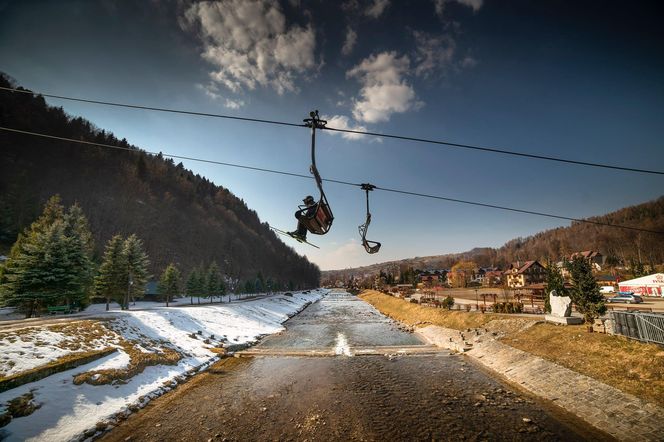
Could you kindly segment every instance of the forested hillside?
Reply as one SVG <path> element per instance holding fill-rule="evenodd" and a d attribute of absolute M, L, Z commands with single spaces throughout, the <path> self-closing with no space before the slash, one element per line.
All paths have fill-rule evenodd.
<path fill-rule="evenodd" d="M 299 286 L 317 286 L 320 274 L 319 268 L 281 242 L 265 223 L 261 223 L 256 213 L 228 190 L 163 157 L 150 155 L 79 117 L 71 117 L 61 109 L 47 105 L 42 97 L 0 91 L 0 125 L 13 128 L 130 148 L 132 151 L 120 151 L 0 131 L 0 254 L 6 254 L 19 233 L 37 218 L 45 201 L 54 194 L 60 194 L 65 206 L 77 201 L 88 218 L 94 236 L 96 253 L 99 257 L 106 242 L 115 234 L 129 235 L 134 233 L 143 240 L 151 261 L 151 271 L 157 276 L 169 262 L 175 262 L 185 273 L 196 266 L 216 261 L 227 276 L 240 279 L 254 278 L 260 271 L 264 277 L 286 284 L 290 281 Z M 0 86 L 15 87 L 7 76 L 0 75 Z"/>
<path fill-rule="evenodd" d="M 450 269 L 457 261 L 472 261 L 482 267 L 498 267 L 504 269 L 512 262 L 537 259 L 544 262 L 548 259 L 556 261 L 577 251 L 596 250 L 606 256 L 608 266 L 630 266 L 638 262 L 649 265 L 664 264 L 664 235 L 603 226 L 579 222 L 574 222 L 568 227 L 562 227 L 541 232 L 529 237 L 512 239 L 500 248 L 476 248 L 464 253 L 412 258 L 353 269 L 324 272 L 324 280 L 346 280 L 351 276 L 359 276 L 367 274 L 376 274 L 381 270 L 391 270 L 396 274 L 396 270 L 411 267 L 417 269 Z M 644 229 L 654 231 L 664 232 L 664 196 L 657 200 L 619 210 L 602 216 L 589 218 L 589 220 Z"/>

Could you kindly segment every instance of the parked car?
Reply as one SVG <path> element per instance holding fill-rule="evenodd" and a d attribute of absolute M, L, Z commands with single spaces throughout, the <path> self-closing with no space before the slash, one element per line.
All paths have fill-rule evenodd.
<path fill-rule="evenodd" d="M 643 301 L 642 296 L 636 295 L 632 292 L 619 292 L 614 296 L 606 300 L 610 303 L 626 303 L 630 304 L 635 303 L 642 303 Z"/>

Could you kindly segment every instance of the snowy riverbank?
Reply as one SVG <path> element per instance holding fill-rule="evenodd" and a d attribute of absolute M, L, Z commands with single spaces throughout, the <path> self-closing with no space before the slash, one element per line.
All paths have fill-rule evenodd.
<path fill-rule="evenodd" d="M 219 357 L 212 349 L 216 347 L 250 343 L 265 335 L 283 331 L 282 323 L 324 294 L 323 290 L 306 293 L 295 293 L 291 296 L 279 295 L 240 303 L 161 308 L 116 313 L 108 326 L 128 341 L 159 343 L 180 353 L 182 357 L 176 365 L 163 365 L 149 366 L 141 373 L 123 382 L 108 385 L 72 384 L 73 376 L 81 373 L 103 369 L 125 367 L 128 363 L 128 356 L 122 348 L 110 355 L 90 363 L 5 392 L 0 393 L 0 404 L 31 392 L 40 408 L 28 416 L 13 419 L 8 425 L 0 429 L 0 439 L 15 440 L 46 440 L 53 441 L 77 439 L 101 422 L 113 424 L 113 415 L 126 412 L 132 407 L 145 405 L 151 399 L 171 389 L 174 382 L 181 381 L 188 375 L 207 367 Z M 38 345 L 33 348 L 29 354 L 39 354 Z M 20 353 L 12 353 L 16 359 L 21 357 Z"/>

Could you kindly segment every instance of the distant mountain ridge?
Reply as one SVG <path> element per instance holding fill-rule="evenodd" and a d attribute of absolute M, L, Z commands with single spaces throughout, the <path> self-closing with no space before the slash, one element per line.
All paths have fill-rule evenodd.
<path fill-rule="evenodd" d="M 514 238 L 499 248 L 478 247 L 466 252 L 404 259 L 349 269 L 331 270 L 322 272 L 323 282 L 340 280 L 345 282 L 351 276 L 362 276 L 368 274 L 376 274 L 381 270 L 386 271 L 409 267 L 417 269 L 448 269 L 455 263 L 461 260 L 470 260 L 482 267 L 499 267 L 504 269 L 512 262 L 519 260 L 557 260 L 576 252 L 586 250 L 596 250 L 606 256 L 609 263 L 620 264 L 628 264 L 633 261 L 638 261 L 648 264 L 664 264 L 664 235 L 578 222 L 573 222 L 570 226 L 547 230 L 525 238 Z M 602 216 L 588 218 L 589 220 L 650 230 L 664 232 L 664 195 L 653 201 L 621 209 Z"/>
<path fill-rule="evenodd" d="M 170 261 L 176 263 L 185 274 L 195 266 L 216 260 L 222 271 L 230 276 L 244 280 L 254 278 L 261 272 L 262 276 L 286 284 L 291 281 L 298 286 L 317 286 L 320 275 L 320 269 L 282 242 L 257 215 L 227 189 L 208 180 L 163 157 L 150 155 L 79 117 L 70 117 L 60 108 L 49 106 L 41 96 L 0 91 L 0 126 L 113 145 L 134 150 L 122 152 L 103 148 L 0 131 L 0 254 L 6 254 L 19 233 L 38 216 L 45 201 L 54 194 L 60 194 L 65 204 L 79 203 L 89 220 L 95 241 L 96 254 L 100 254 L 111 235 L 135 233 L 143 240 L 151 260 L 151 271 L 157 276 Z M 9 77 L 0 74 L 0 86 L 15 87 Z"/>

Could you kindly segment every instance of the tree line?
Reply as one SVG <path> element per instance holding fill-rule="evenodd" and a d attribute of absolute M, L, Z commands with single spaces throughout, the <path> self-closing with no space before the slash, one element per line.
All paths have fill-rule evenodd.
<path fill-rule="evenodd" d="M 94 242 L 87 218 L 78 203 L 65 208 L 59 195 L 55 195 L 48 200 L 41 215 L 19 235 L 12 247 L 6 261 L 0 265 L 0 304 L 8 306 L 13 306 L 28 317 L 38 315 L 52 307 L 63 307 L 67 310 L 81 310 L 87 307 L 93 298 L 104 299 L 108 311 L 111 302 L 116 302 L 124 309 L 128 309 L 131 302 L 144 297 L 146 285 L 152 276 L 149 269 L 150 261 L 142 241 L 135 233 L 128 236 L 115 235 L 106 243 L 103 254 L 97 263 L 94 253 Z M 215 297 L 221 301 L 229 288 L 234 292 L 257 293 L 278 290 L 285 286 L 294 288 L 294 282 L 285 283 L 264 278 L 260 272 L 256 277 L 241 282 L 224 274 L 214 260 L 208 267 L 199 266 L 191 270 L 183 288 L 181 273 L 175 263 L 169 263 L 159 277 L 158 292 L 161 300 L 165 300 L 167 307 L 174 298 L 184 294 L 190 297 L 192 305 L 194 297 L 214 301 Z"/>

